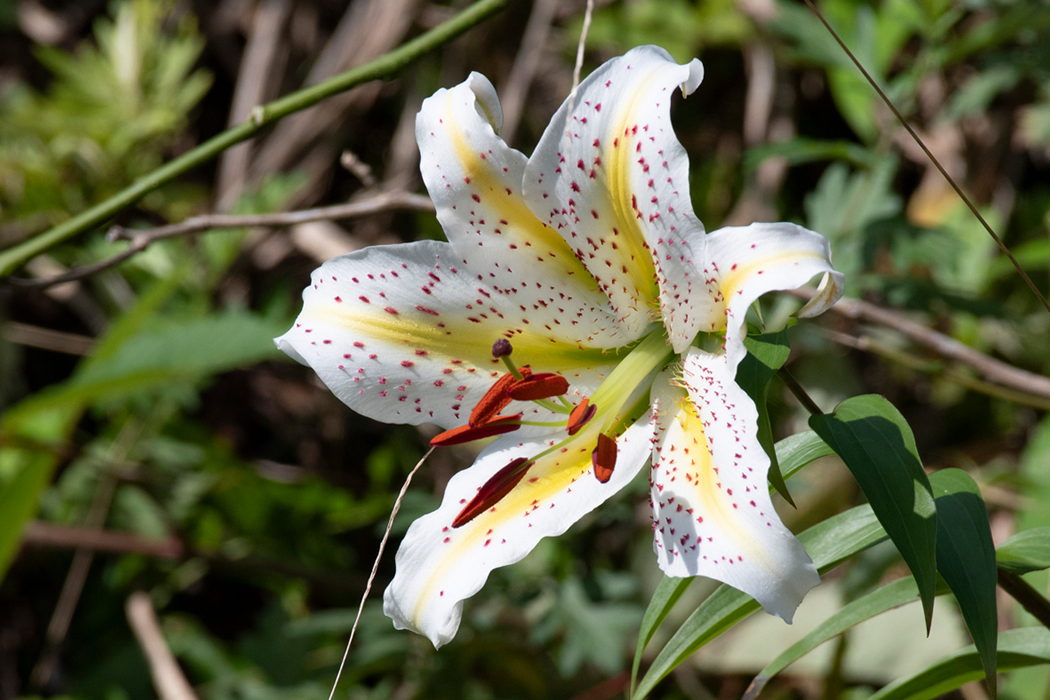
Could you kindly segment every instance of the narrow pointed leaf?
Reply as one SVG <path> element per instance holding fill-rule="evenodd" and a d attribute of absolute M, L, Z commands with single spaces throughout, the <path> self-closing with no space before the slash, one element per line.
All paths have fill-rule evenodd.
<path fill-rule="evenodd" d="M 1027 529 L 1014 535 L 1001 544 L 996 553 L 997 566 L 1011 573 L 1020 575 L 1034 571 L 1050 568 L 1050 526 L 1041 526 Z"/>
<path fill-rule="evenodd" d="M 890 684 L 871 696 L 868 700 L 927 700 L 939 697 L 983 676 L 984 672 L 980 656 L 975 647 L 971 645 L 918 673 Z M 1000 635 L 997 656 L 997 665 L 1000 672 L 1050 663 L 1050 630 L 1040 627 L 1006 630 Z"/>
<path fill-rule="evenodd" d="M 682 578 L 664 577 L 654 592 L 643 618 L 632 666 L 631 685 L 632 693 L 636 683 L 637 675 L 644 650 L 660 625 L 689 586 L 695 581 L 695 577 L 689 578 Z"/>
<path fill-rule="evenodd" d="M 848 399 L 840 404 L 833 413 L 811 416 L 809 424 L 838 454 L 856 478 L 879 520 L 911 569 L 919 588 L 928 632 L 931 624 L 936 580 L 936 508 L 931 487 L 918 456 L 912 431 L 903 417 L 885 398 L 875 395 L 864 395 Z"/>
<path fill-rule="evenodd" d="M 882 586 L 850 603 L 828 618 L 813 630 L 778 656 L 757 675 L 743 696 L 743 700 L 753 700 L 776 674 L 792 663 L 822 644 L 861 622 L 867 620 L 894 608 L 913 602 L 920 597 L 913 577 L 907 577 Z M 940 585 L 937 590 L 938 595 L 948 592 L 947 585 Z"/>
<path fill-rule="evenodd" d="M 790 351 L 787 328 L 776 333 L 748 336 L 743 340 L 748 352 L 737 367 L 736 382 L 754 402 L 758 411 L 758 440 L 768 455 L 771 463 L 768 475 L 768 479 L 777 492 L 791 505 L 795 506 L 783 477 L 775 448 L 767 403 L 768 385 L 777 370 L 783 366 L 789 357 Z"/>
<path fill-rule="evenodd" d="M 683 624 L 660 652 L 640 682 L 632 698 L 643 698 L 664 678 L 696 651 L 761 607 L 751 597 L 724 584 L 707 598 Z M 824 573 L 854 554 L 870 547 L 886 538 L 886 534 L 868 505 L 857 507 L 827 519 L 798 535 L 820 572 Z"/>
<path fill-rule="evenodd" d="M 997 572 L 994 547 L 986 508 L 976 484 L 969 475 L 959 469 L 945 469 L 932 474 L 930 479 L 936 499 L 938 532 L 937 541 L 937 558 L 938 570 L 954 594 L 984 666 L 986 685 L 992 699 L 996 698 L 996 644 L 998 628 L 996 601 Z"/>
<path fill-rule="evenodd" d="M 811 431 L 805 431 L 788 437 L 777 442 L 775 448 L 782 474 L 785 479 L 789 478 L 803 468 L 817 459 L 835 454 L 834 450 L 818 435 Z"/>

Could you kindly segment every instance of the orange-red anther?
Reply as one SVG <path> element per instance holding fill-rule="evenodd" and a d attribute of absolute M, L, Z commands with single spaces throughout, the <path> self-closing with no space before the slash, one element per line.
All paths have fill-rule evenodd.
<path fill-rule="evenodd" d="M 611 477 L 616 464 L 617 454 L 617 448 L 615 439 L 603 433 L 598 436 L 597 444 L 592 454 L 592 463 L 595 476 L 599 482 L 604 483 L 608 482 Z"/>
<path fill-rule="evenodd" d="M 500 377 L 481 399 L 472 411 L 468 422 L 470 426 L 477 427 L 487 423 L 510 403 L 511 399 L 507 393 L 509 387 L 518 381 L 512 374 L 508 373 Z M 533 375 L 531 371 L 527 366 L 520 369 L 523 379 L 527 379 Z"/>
<path fill-rule="evenodd" d="M 567 431 L 570 436 L 575 435 L 595 414 L 597 406 L 589 404 L 589 400 L 585 397 L 581 401 L 571 412 L 567 424 Z"/>
<path fill-rule="evenodd" d="M 565 394 L 569 388 L 569 382 L 560 375 L 553 373 L 537 373 L 528 378 L 516 382 L 508 390 L 508 394 L 512 399 L 526 401 L 545 399 Z"/>
<path fill-rule="evenodd" d="M 511 432 L 519 429 L 521 414 L 496 417 L 479 426 L 464 425 L 444 432 L 434 437 L 429 443 L 433 446 L 448 446 L 460 444 L 475 440 Z"/>
<path fill-rule="evenodd" d="M 469 522 L 504 498 L 524 477 L 532 463 L 527 458 L 517 458 L 501 469 L 483 485 L 475 496 L 463 509 L 452 522 L 452 527 L 457 528 Z"/>

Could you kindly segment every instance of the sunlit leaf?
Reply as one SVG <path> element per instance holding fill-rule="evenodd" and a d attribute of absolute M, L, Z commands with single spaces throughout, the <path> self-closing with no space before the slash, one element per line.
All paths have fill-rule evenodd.
<path fill-rule="evenodd" d="M 890 684 L 871 696 L 868 700 L 927 700 L 941 696 L 969 682 L 980 679 L 984 674 L 981 658 L 975 647 L 971 645 L 918 673 Z M 1000 633 L 996 664 L 1001 672 L 1050 663 L 1050 630 L 1040 627 L 1010 630 Z"/>
<path fill-rule="evenodd" d="M 997 566 L 1017 575 L 1050 568 L 1050 526 L 1041 526 L 1027 529 L 1014 535 L 1001 544 L 996 551 Z"/>

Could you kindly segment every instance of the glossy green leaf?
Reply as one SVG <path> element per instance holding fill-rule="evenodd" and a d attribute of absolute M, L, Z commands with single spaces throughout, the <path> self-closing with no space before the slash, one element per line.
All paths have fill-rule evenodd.
<path fill-rule="evenodd" d="M 975 647 L 971 645 L 918 673 L 890 684 L 871 696 L 868 700 L 927 700 L 941 696 L 969 682 L 980 679 L 984 674 L 981 658 Z M 1000 634 L 997 656 L 997 665 L 1001 672 L 1043 664 L 1050 664 L 1050 630 L 1040 627 L 1006 630 Z"/>
<path fill-rule="evenodd" d="M 788 437 L 777 442 L 775 447 L 782 474 L 786 480 L 803 468 L 817 459 L 835 454 L 834 450 L 815 433 L 811 431 L 805 431 Z"/>
<path fill-rule="evenodd" d="M 784 328 L 780 332 L 747 336 L 744 342 L 748 352 L 737 367 L 736 382 L 745 391 L 755 404 L 758 412 L 758 439 L 771 461 L 768 477 L 771 484 L 791 506 L 795 506 L 782 475 L 775 448 L 767 401 L 769 383 L 778 369 L 782 367 L 790 355 L 788 329 Z"/>
<path fill-rule="evenodd" d="M 999 567 L 1012 573 L 1020 575 L 1034 571 L 1050 568 L 1050 526 L 1041 526 L 1027 529 L 1014 535 L 1001 544 L 996 553 L 996 560 Z"/>
<path fill-rule="evenodd" d="M 897 607 L 913 602 L 920 597 L 913 577 L 907 577 L 882 586 L 853 601 L 828 618 L 804 637 L 780 654 L 755 677 L 744 695 L 742 700 L 753 700 L 774 676 L 789 665 L 814 649 L 857 624 Z M 938 595 L 948 592 L 947 585 L 940 585 L 937 590 Z"/>
<path fill-rule="evenodd" d="M 997 574 L 995 548 L 992 539 L 986 507 L 977 485 L 969 475 L 958 469 L 943 469 L 930 476 L 937 509 L 937 564 L 939 572 L 953 592 L 984 666 L 987 687 L 992 698 L 996 698 L 996 644 L 998 627 L 996 597 Z"/>
<path fill-rule="evenodd" d="M 751 597 L 724 584 L 704 601 L 675 633 L 658 655 L 640 682 L 632 698 L 643 698 L 664 678 L 693 653 L 759 608 L 759 604 Z M 822 575 L 845 559 L 885 539 L 886 534 L 868 505 L 863 505 L 829 518 L 798 535 Z"/>
<path fill-rule="evenodd" d="M 919 588 L 928 631 L 931 624 L 936 576 L 936 543 L 937 533 L 936 508 L 931 487 L 918 456 L 913 435 L 902 415 L 882 396 L 864 395 L 842 401 L 833 414 L 811 415 L 810 425 L 838 454 L 856 478 L 878 518 L 911 569 Z"/>
<path fill-rule="evenodd" d="M 680 578 L 664 577 L 658 585 L 644 614 L 638 637 L 636 649 L 632 666 L 631 683 L 631 688 L 634 688 L 643 652 L 658 628 L 695 578 Z"/>

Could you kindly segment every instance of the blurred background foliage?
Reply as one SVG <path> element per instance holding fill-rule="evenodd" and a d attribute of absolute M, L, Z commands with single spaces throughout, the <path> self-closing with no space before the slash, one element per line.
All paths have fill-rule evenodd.
<path fill-rule="evenodd" d="M 48 289 L 0 287 L 0 700 L 39 695 L 134 700 L 156 693 L 123 608 L 132 591 L 148 592 L 168 642 L 201 699 L 322 698 L 329 690 L 396 491 L 425 448 L 427 430 L 380 425 L 347 411 L 308 371 L 279 356 L 270 339 L 291 324 L 311 269 L 327 258 L 370 244 L 442 236 L 432 213 L 389 212 L 350 221 L 216 231 L 162 241 L 116 268 Z M 623 0 L 597 3 L 584 69 L 638 44 L 658 43 L 682 62 L 697 55 L 706 63 L 705 83 L 673 111 L 678 134 L 690 154 L 692 199 L 707 229 L 759 220 L 796 220 L 828 236 L 851 295 L 890 309 L 1038 376 L 1050 371 L 1050 317 L 805 6 L 788 0 Z M 10 247 L 89 206 L 248 115 L 252 107 L 377 56 L 445 19 L 462 4 L 413 0 L 71 0 L 0 0 L 0 247 Z M 644 478 L 557 541 L 546 541 L 522 563 L 498 571 L 467 606 L 462 630 L 439 654 L 422 638 L 392 629 L 375 594 L 365 612 L 338 696 L 356 698 L 606 698 L 622 692 L 643 610 L 656 584 Z M 178 182 L 162 187 L 119 216 L 117 225 L 145 229 L 209 211 L 276 212 L 370 197 L 381 191 L 421 191 L 412 121 L 423 97 L 480 70 L 501 90 L 511 144 L 529 153 L 569 88 L 583 2 L 519 2 L 383 85 L 370 84 L 301 113 Z M 1045 0 L 824 0 L 820 8 L 1045 290 L 1050 282 L 1050 6 Z M 909 419 L 927 468 L 962 467 L 977 481 L 988 504 L 996 544 L 1018 530 L 1050 524 L 1050 399 L 1005 393 L 887 328 L 831 314 L 792 330 L 791 370 L 824 408 L 861 391 L 885 394 Z M 822 647 L 766 687 L 766 697 L 857 698 L 968 643 L 957 613 L 943 602 L 929 640 L 913 606 L 853 629 L 831 648 Z M 846 601 L 907 572 L 893 547 L 876 547 L 828 576 L 789 628 L 772 619 L 752 619 L 678 668 L 654 693 L 661 698 L 734 698 L 772 657 Z M 797 507 L 781 511 L 796 531 L 860 501 L 842 463 L 830 457 L 790 480 Z M 436 505 L 448 477 L 473 459 L 468 449 L 445 449 L 430 458 L 405 502 L 393 534 Z M 20 274 L 42 278 L 106 259 L 123 249 L 99 229 L 35 258 Z M 775 381 L 769 393 L 773 432 L 779 438 L 805 428 L 805 414 Z M 1001 696 L 1025 700 L 1048 698 L 1046 667 L 1011 673 Z M 766 300 L 766 326 L 781 326 L 798 302 L 786 296 Z M 1031 618 L 1002 598 L 1000 629 L 1031 624 Z M 379 568 L 378 591 L 394 572 L 390 550 Z M 693 606 L 713 588 L 703 583 L 688 591 Z M 1026 578 L 1046 592 L 1045 571 Z M 971 684 L 959 692 L 968 700 L 984 691 Z"/>

